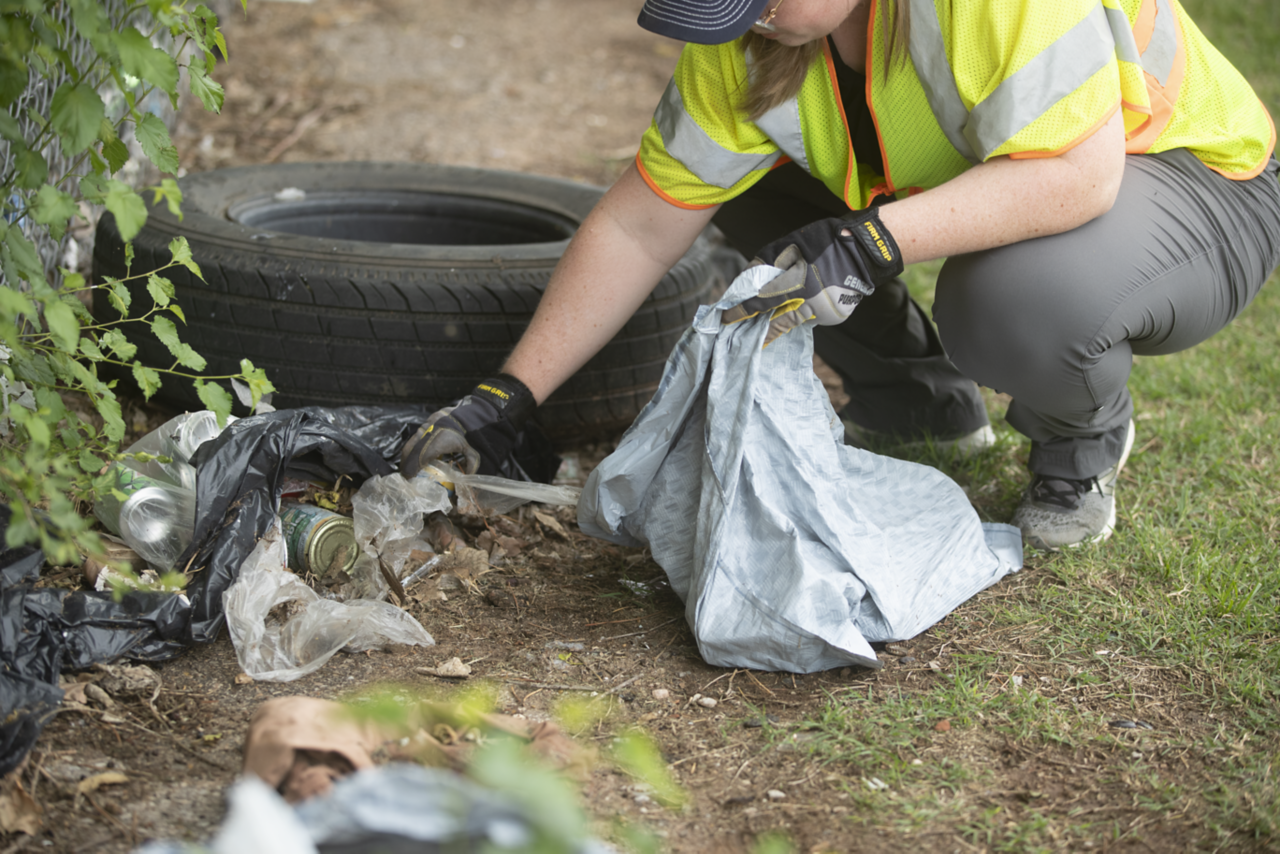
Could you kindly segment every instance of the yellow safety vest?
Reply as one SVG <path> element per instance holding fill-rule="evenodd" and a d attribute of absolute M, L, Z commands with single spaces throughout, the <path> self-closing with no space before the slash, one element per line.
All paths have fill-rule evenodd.
<path fill-rule="evenodd" d="M 1015 12 L 995 0 L 898 0 L 910 6 L 909 62 L 892 63 L 886 79 L 881 21 L 886 0 L 879 0 L 870 15 L 867 59 L 868 103 L 875 121 L 886 175 L 855 161 L 831 54 L 825 43 L 797 95 L 752 123 L 737 108 L 752 70 L 740 42 L 723 45 L 686 45 L 636 159 L 643 177 L 660 196 L 683 208 L 703 208 L 729 201 L 786 160 L 793 160 L 856 210 L 880 193 L 903 195 L 937 186 L 991 157 L 1033 158 L 1058 155 L 1090 135 L 1122 108 L 1129 153 L 1153 153 L 1186 147 L 1213 170 L 1235 180 L 1259 174 L 1275 146 L 1275 125 L 1247 82 L 1205 38 L 1175 0 L 1024 0 Z"/>

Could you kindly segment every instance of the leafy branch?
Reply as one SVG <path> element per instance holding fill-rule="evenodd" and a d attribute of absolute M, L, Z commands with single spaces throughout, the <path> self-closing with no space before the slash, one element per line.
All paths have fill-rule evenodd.
<path fill-rule="evenodd" d="M 184 237 L 170 242 L 171 262 L 154 270 L 133 273 L 131 241 L 147 223 L 147 201 L 120 173 L 138 153 L 162 175 L 146 192 L 180 218 L 179 157 L 164 121 L 146 106 L 162 95 L 177 109 L 180 83 L 208 110 L 219 112 L 225 95 L 211 73 L 228 51 L 215 14 L 206 5 L 179 0 L 145 0 L 131 4 L 86 0 L 0 0 L 0 150 L 7 164 L 0 179 L 0 337 L 0 498 L 13 512 L 5 545 L 39 544 L 52 562 L 66 563 L 103 550 L 79 506 L 110 487 L 106 464 L 118 459 L 126 430 L 115 376 L 128 373 L 147 400 L 167 381 L 193 382 L 200 399 L 225 423 L 233 400 L 220 381 L 244 383 L 254 407 L 274 389 L 263 372 L 244 359 L 238 375 L 206 376 L 206 360 L 180 338 L 186 320 L 166 272 L 179 266 L 203 278 Z M 89 286 L 78 272 L 63 269 L 52 283 L 31 236 L 41 233 L 57 243 L 82 214 L 82 204 L 99 205 L 112 214 L 125 245 L 127 276 Z M 174 358 L 167 368 L 143 364 L 128 334 L 142 330 L 160 340 Z M 83 298 L 102 288 L 119 318 L 93 317 Z M 133 316 L 128 282 L 144 280 L 153 304 Z M 30 93 L 51 91 L 46 111 Z"/>

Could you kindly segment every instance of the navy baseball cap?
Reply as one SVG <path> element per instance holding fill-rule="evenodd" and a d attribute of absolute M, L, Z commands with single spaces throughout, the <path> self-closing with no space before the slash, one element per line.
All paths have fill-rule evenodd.
<path fill-rule="evenodd" d="M 721 44 L 734 40 L 748 31 L 766 7 L 770 0 L 646 0 L 638 19 L 639 25 L 652 32 L 678 40 L 702 44 Z"/>

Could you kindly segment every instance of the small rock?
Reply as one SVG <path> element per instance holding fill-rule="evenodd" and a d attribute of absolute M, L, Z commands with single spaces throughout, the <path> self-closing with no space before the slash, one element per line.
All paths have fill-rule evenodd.
<path fill-rule="evenodd" d="M 900 663 L 904 664 L 908 664 L 916 662 L 917 660 L 914 656 L 908 655 L 904 655 L 898 659 Z"/>
<path fill-rule="evenodd" d="M 585 645 L 579 642 L 550 641 L 545 646 L 546 649 L 580 652 L 585 650 Z"/>
<path fill-rule="evenodd" d="M 708 709 L 715 708 L 718 703 L 716 699 L 709 697 L 702 697 L 696 701 L 701 706 Z"/>
<path fill-rule="evenodd" d="M 912 760 L 911 765 L 916 766 L 921 766 L 924 764 L 922 759 L 916 758 Z"/>
<path fill-rule="evenodd" d="M 936 724 L 934 728 L 936 732 L 943 733 L 948 732 L 952 729 L 949 719 L 943 719 Z"/>
<path fill-rule="evenodd" d="M 939 660 L 935 659 L 927 663 L 930 669 L 936 672 L 941 672 L 942 668 Z"/>
<path fill-rule="evenodd" d="M 640 804 L 647 804 L 652 803 L 652 799 L 648 794 L 640 793 L 634 796 L 635 803 Z"/>
<path fill-rule="evenodd" d="M 446 678 L 465 678 L 470 676 L 472 672 L 471 667 L 463 662 L 458 657 L 454 657 L 440 664 L 435 668 L 419 668 L 419 671 Z"/>
<path fill-rule="evenodd" d="M 667 700 L 670 696 L 670 691 L 665 688 L 657 688 L 652 691 L 653 698 L 657 700 Z"/>
<path fill-rule="evenodd" d="M 777 801 L 785 799 L 787 797 L 785 793 L 776 789 L 770 789 L 767 793 L 768 800 Z"/>

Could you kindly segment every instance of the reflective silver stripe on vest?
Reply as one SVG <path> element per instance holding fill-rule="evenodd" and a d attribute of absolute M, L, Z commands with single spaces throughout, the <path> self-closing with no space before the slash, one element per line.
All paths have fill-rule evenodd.
<path fill-rule="evenodd" d="M 949 63 L 933 0 L 910 0 L 912 17 L 909 51 L 933 111 L 945 135 L 962 155 L 975 164 L 985 159 L 1108 64 L 1115 55 L 1115 40 L 1101 2 L 1079 23 L 1009 77 L 971 111 L 966 110 Z"/>
<path fill-rule="evenodd" d="M 936 9 L 932 0 L 909 0 L 911 19 L 908 48 L 913 63 L 933 113 L 947 139 L 959 153 L 973 164 L 981 163 L 962 132 L 970 116 L 959 95 L 953 72 L 949 63 Z"/>
<path fill-rule="evenodd" d="M 964 131 L 965 137 L 984 160 L 993 152 L 1108 65 L 1115 58 L 1114 39 L 1100 2 L 1085 18 L 1006 79 L 985 99 L 974 107 Z"/>
<path fill-rule="evenodd" d="M 787 156 L 807 172 L 812 174 L 804 146 L 803 130 L 801 124 L 798 98 L 793 97 L 762 115 L 756 122 L 757 126 L 769 136 Z"/>
<path fill-rule="evenodd" d="M 1155 0 L 1157 10 L 1151 39 L 1145 51 L 1139 53 L 1131 24 L 1122 10 L 1104 7 L 1115 43 L 1117 56 L 1121 60 L 1140 65 L 1147 72 L 1157 79 L 1162 87 L 1166 86 L 1175 61 L 1178 39 L 1178 23 L 1169 0 Z"/>
<path fill-rule="evenodd" d="M 1161 87 L 1165 87 L 1172 71 L 1176 55 L 1178 39 L 1178 24 L 1170 0 L 1156 0 L 1157 10 L 1151 39 L 1141 58 L 1143 68 L 1160 82 Z"/>
<path fill-rule="evenodd" d="M 1116 47 L 1117 59 L 1138 65 L 1142 65 L 1142 58 L 1139 52 L 1129 19 L 1123 10 L 1104 7 L 1108 22 Z"/>
<path fill-rule="evenodd" d="M 658 106 L 654 117 L 667 152 L 679 161 L 698 178 L 707 184 L 728 189 L 751 172 L 771 167 L 780 157 L 778 151 L 763 155 L 733 152 L 713 141 L 685 109 L 676 82 L 671 80 Z"/>

